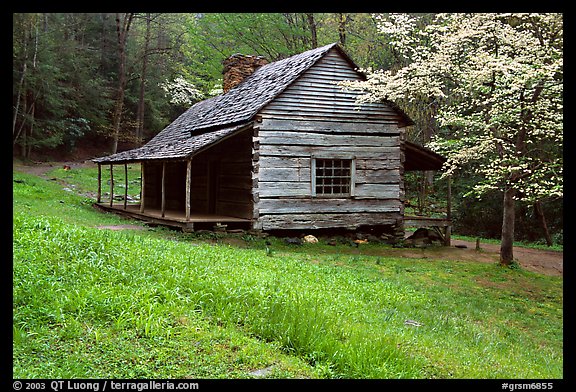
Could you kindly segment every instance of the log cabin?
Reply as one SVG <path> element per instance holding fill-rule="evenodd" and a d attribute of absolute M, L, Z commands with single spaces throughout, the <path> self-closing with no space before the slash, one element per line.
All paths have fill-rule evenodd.
<path fill-rule="evenodd" d="M 261 57 L 236 54 L 224 61 L 223 94 L 196 103 L 142 147 L 94 159 L 99 169 L 97 206 L 151 222 L 182 227 L 186 230 L 193 230 L 203 224 L 235 225 L 261 231 L 290 230 L 340 229 L 354 230 L 365 227 L 387 228 L 397 238 L 403 237 L 406 225 L 418 227 L 433 225 L 443 228 L 449 237 L 449 219 L 440 219 L 435 222 L 421 218 L 404 219 L 404 172 L 411 170 L 439 170 L 446 159 L 426 148 L 405 140 L 405 129 L 414 123 L 394 102 L 357 104 L 356 100 L 360 92 L 342 89 L 337 83 L 344 80 L 365 80 L 366 76 L 336 42 L 270 63 Z M 141 167 L 141 195 L 139 204 L 114 204 L 114 181 L 112 177 L 109 202 L 103 202 L 101 196 L 101 166 L 109 166 L 112 175 L 114 165 L 125 165 L 139 163 Z"/>

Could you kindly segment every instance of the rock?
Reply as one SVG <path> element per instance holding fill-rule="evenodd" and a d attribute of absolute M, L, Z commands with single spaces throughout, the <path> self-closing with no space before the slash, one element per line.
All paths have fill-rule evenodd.
<path fill-rule="evenodd" d="M 249 373 L 251 376 L 258 377 L 260 378 L 265 377 L 270 373 L 271 373 L 274 368 L 273 364 L 272 366 L 271 366 L 261 369 L 256 370 Z"/>
<path fill-rule="evenodd" d="M 381 241 L 381 240 L 378 236 L 370 234 L 368 234 L 365 239 L 369 242 L 372 243 L 380 243 Z"/>
<path fill-rule="evenodd" d="M 412 235 L 406 238 L 404 242 L 405 246 L 414 247 L 426 247 L 431 246 L 435 241 L 442 245 L 442 240 L 439 234 L 432 229 L 422 228 L 418 228 Z"/>
<path fill-rule="evenodd" d="M 318 239 L 315 236 L 311 235 L 306 235 L 303 239 L 305 243 L 318 243 Z"/>
<path fill-rule="evenodd" d="M 407 325 L 418 327 L 422 326 L 423 324 L 419 322 L 414 320 L 408 320 L 410 319 L 406 320 L 405 320 L 404 324 Z"/>
<path fill-rule="evenodd" d="M 247 234 L 261 238 L 267 238 L 269 235 L 269 233 L 266 233 L 261 230 L 251 229 L 246 232 Z"/>
<path fill-rule="evenodd" d="M 293 245 L 302 245 L 303 242 L 302 241 L 300 238 L 285 238 L 284 241 L 286 244 Z"/>
<path fill-rule="evenodd" d="M 213 230 L 217 232 L 225 232 L 227 227 L 227 225 L 226 224 L 216 223 L 216 225 L 214 225 Z"/>
<path fill-rule="evenodd" d="M 407 242 L 413 246 L 418 248 L 422 248 L 427 247 L 432 245 L 432 241 L 428 238 L 424 237 L 422 238 L 408 239 Z"/>
<path fill-rule="evenodd" d="M 438 236 L 433 232 L 435 231 L 425 228 L 418 228 L 412 235 L 407 238 L 411 239 L 424 238 L 428 237 L 429 238 L 434 235 Z"/>

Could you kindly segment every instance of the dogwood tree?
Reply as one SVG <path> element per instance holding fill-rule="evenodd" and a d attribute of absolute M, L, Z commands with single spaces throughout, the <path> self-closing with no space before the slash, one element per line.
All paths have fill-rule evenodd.
<path fill-rule="evenodd" d="M 464 167 L 477 173 L 483 179 L 471 188 L 469 194 L 479 196 L 490 190 L 503 191 L 503 212 L 500 262 L 505 265 L 513 263 L 514 215 L 515 202 L 521 200 L 533 203 L 549 198 L 563 198 L 563 101 L 563 14 L 479 14 L 437 14 L 433 23 L 422 29 L 416 27 L 415 16 L 396 14 L 376 17 L 381 32 L 389 37 L 392 46 L 410 61 L 407 65 L 395 71 L 363 69 L 367 76 L 365 81 L 341 83 L 344 87 L 363 91 L 360 102 L 407 99 L 427 96 L 438 105 L 438 123 L 442 132 L 427 146 L 449 157 L 442 176 L 447 176 Z"/>
<path fill-rule="evenodd" d="M 187 107 L 204 98 L 202 92 L 193 84 L 185 79 L 181 76 L 177 76 L 173 81 L 166 81 L 158 85 L 165 91 L 165 95 L 170 98 L 170 103 L 182 106 Z"/>

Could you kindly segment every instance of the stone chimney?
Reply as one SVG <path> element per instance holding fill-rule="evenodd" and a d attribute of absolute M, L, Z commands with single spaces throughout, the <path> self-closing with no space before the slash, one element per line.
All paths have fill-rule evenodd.
<path fill-rule="evenodd" d="M 224 66 L 223 72 L 223 92 L 225 93 L 239 84 L 247 77 L 256 71 L 260 67 L 269 63 L 264 57 L 238 54 L 234 54 L 226 59 L 222 62 Z"/>

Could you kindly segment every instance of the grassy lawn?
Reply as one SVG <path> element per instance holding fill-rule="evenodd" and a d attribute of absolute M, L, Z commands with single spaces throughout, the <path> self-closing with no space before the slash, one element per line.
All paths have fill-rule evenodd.
<path fill-rule="evenodd" d="M 14 378 L 253 378 L 255 370 L 265 369 L 265 378 L 563 378 L 563 278 L 545 276 L 518 269 L 506 269 L 493 264 L 438 260 L 407 259 L 346 253 L 347 245 L 338 245 L 326 253 L 312 244 L 294 248 L 272 238 L 268 247 L 261 238 L 244 236 L 245 248 L 209 242 L 200 235 L 179 233 L 161 228 L 132 231 L 99 230 L 95 226 L 128 223 L 117 216 L 96 212 L 91 206 L 93 200 L 62 189 L 58 183 L 14 171 L 13 196 L 13 366 Z M 87 172 L 75 174 L 79 190 L 92 191 Z"/>

